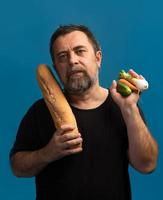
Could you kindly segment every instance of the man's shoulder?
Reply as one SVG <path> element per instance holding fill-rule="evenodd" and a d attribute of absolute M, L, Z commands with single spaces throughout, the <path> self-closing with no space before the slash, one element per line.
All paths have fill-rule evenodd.
<path fill-rule="evenodd" d="M 43 98 L 39 98 L 41 99 L 38 99 L 32 103 L 27 112 L 28 113 L 32 113 L 33 115 L 33 113 L 37 114 L 41 113 L 40 114 L 42 113 L 49 112 L 46 105 L 45 100 Z"/>
<path fill-rule="evenodd" d="M 37 108 L 44 107 L 46 106 L 45 102 L 46 101 L 42 98 L 35 100 L 32 105 L 31 107 Z"/>

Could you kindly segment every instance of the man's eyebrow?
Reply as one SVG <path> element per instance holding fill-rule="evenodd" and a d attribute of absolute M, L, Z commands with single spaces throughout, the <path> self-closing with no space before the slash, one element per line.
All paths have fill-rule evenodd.
<path fill-rule="evenodd" d="M 77 50 L 83 48 L 87 49 L 86 46 L 82 45 L 77 45 L 79 46 L 75 46 L 73 49 L 73 50 Z M 61 56 L 59 55 L 69 52 L 66 50 L 64 50 L 59 52 L 55 55 L 57 56 Z"/>
<path fill-rule="evenodd" d="M 72 49 L 77 50 L 83 48 L 87 49 L 85 48 L 87 47 L 83 45 L 79 45 L 75 47 Z"/>

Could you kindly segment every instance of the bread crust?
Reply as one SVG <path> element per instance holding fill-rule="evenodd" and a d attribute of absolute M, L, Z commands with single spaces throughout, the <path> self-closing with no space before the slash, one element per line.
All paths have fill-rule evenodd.
<path fill-rule="evenodd" d="M 53 74 L 48 66 L 44 64 L 40 64 L 37 68 L 37 80 L 45 100 L 47 106 L 50 112 L 56 128 L 58 129 L 59 128 L 63 125 L 65 124 L 69 124 L 75 127 L 75 128 L 73 131 L 73 133 L 78 133 L 78 129 L 75 117 L 72 111 L 70 106 L 67 101 L 63 93 L 61 88 Z"/>

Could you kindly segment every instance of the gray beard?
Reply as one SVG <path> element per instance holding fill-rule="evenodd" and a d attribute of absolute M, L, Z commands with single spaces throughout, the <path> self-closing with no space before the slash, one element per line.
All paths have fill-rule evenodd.
<path fill-rule="evenodd" d="M 96 80 L 96 78 L 92 79 L 91 78 L 85 71 L 82 71 L 82 74 L 76 76 L 74 75 L 75 76 L 72 75 L 68 76 L 68 78 L 66 84 L 64 85 L 65 89 L 69 94 L 74 95 L 79 95 L 83 93 L 94 85 L 94 84 Z"/>

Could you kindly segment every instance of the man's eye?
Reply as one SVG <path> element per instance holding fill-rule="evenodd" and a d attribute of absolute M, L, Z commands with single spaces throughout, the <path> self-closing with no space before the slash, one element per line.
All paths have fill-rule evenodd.
<path fill-rule="evenodd" d="M 58 59 L 60 60 L 58 61 L 63 61 L 67 60 L 67 54 L 63 54 L 59 55 Z"/>
<path fill-rule="evenodd" d="M 83 49 L 79 49 L 75 52 L 77 52 L 78 55 L 79 53 L 79 55 L 84 53 L 86 51 Z"/>

